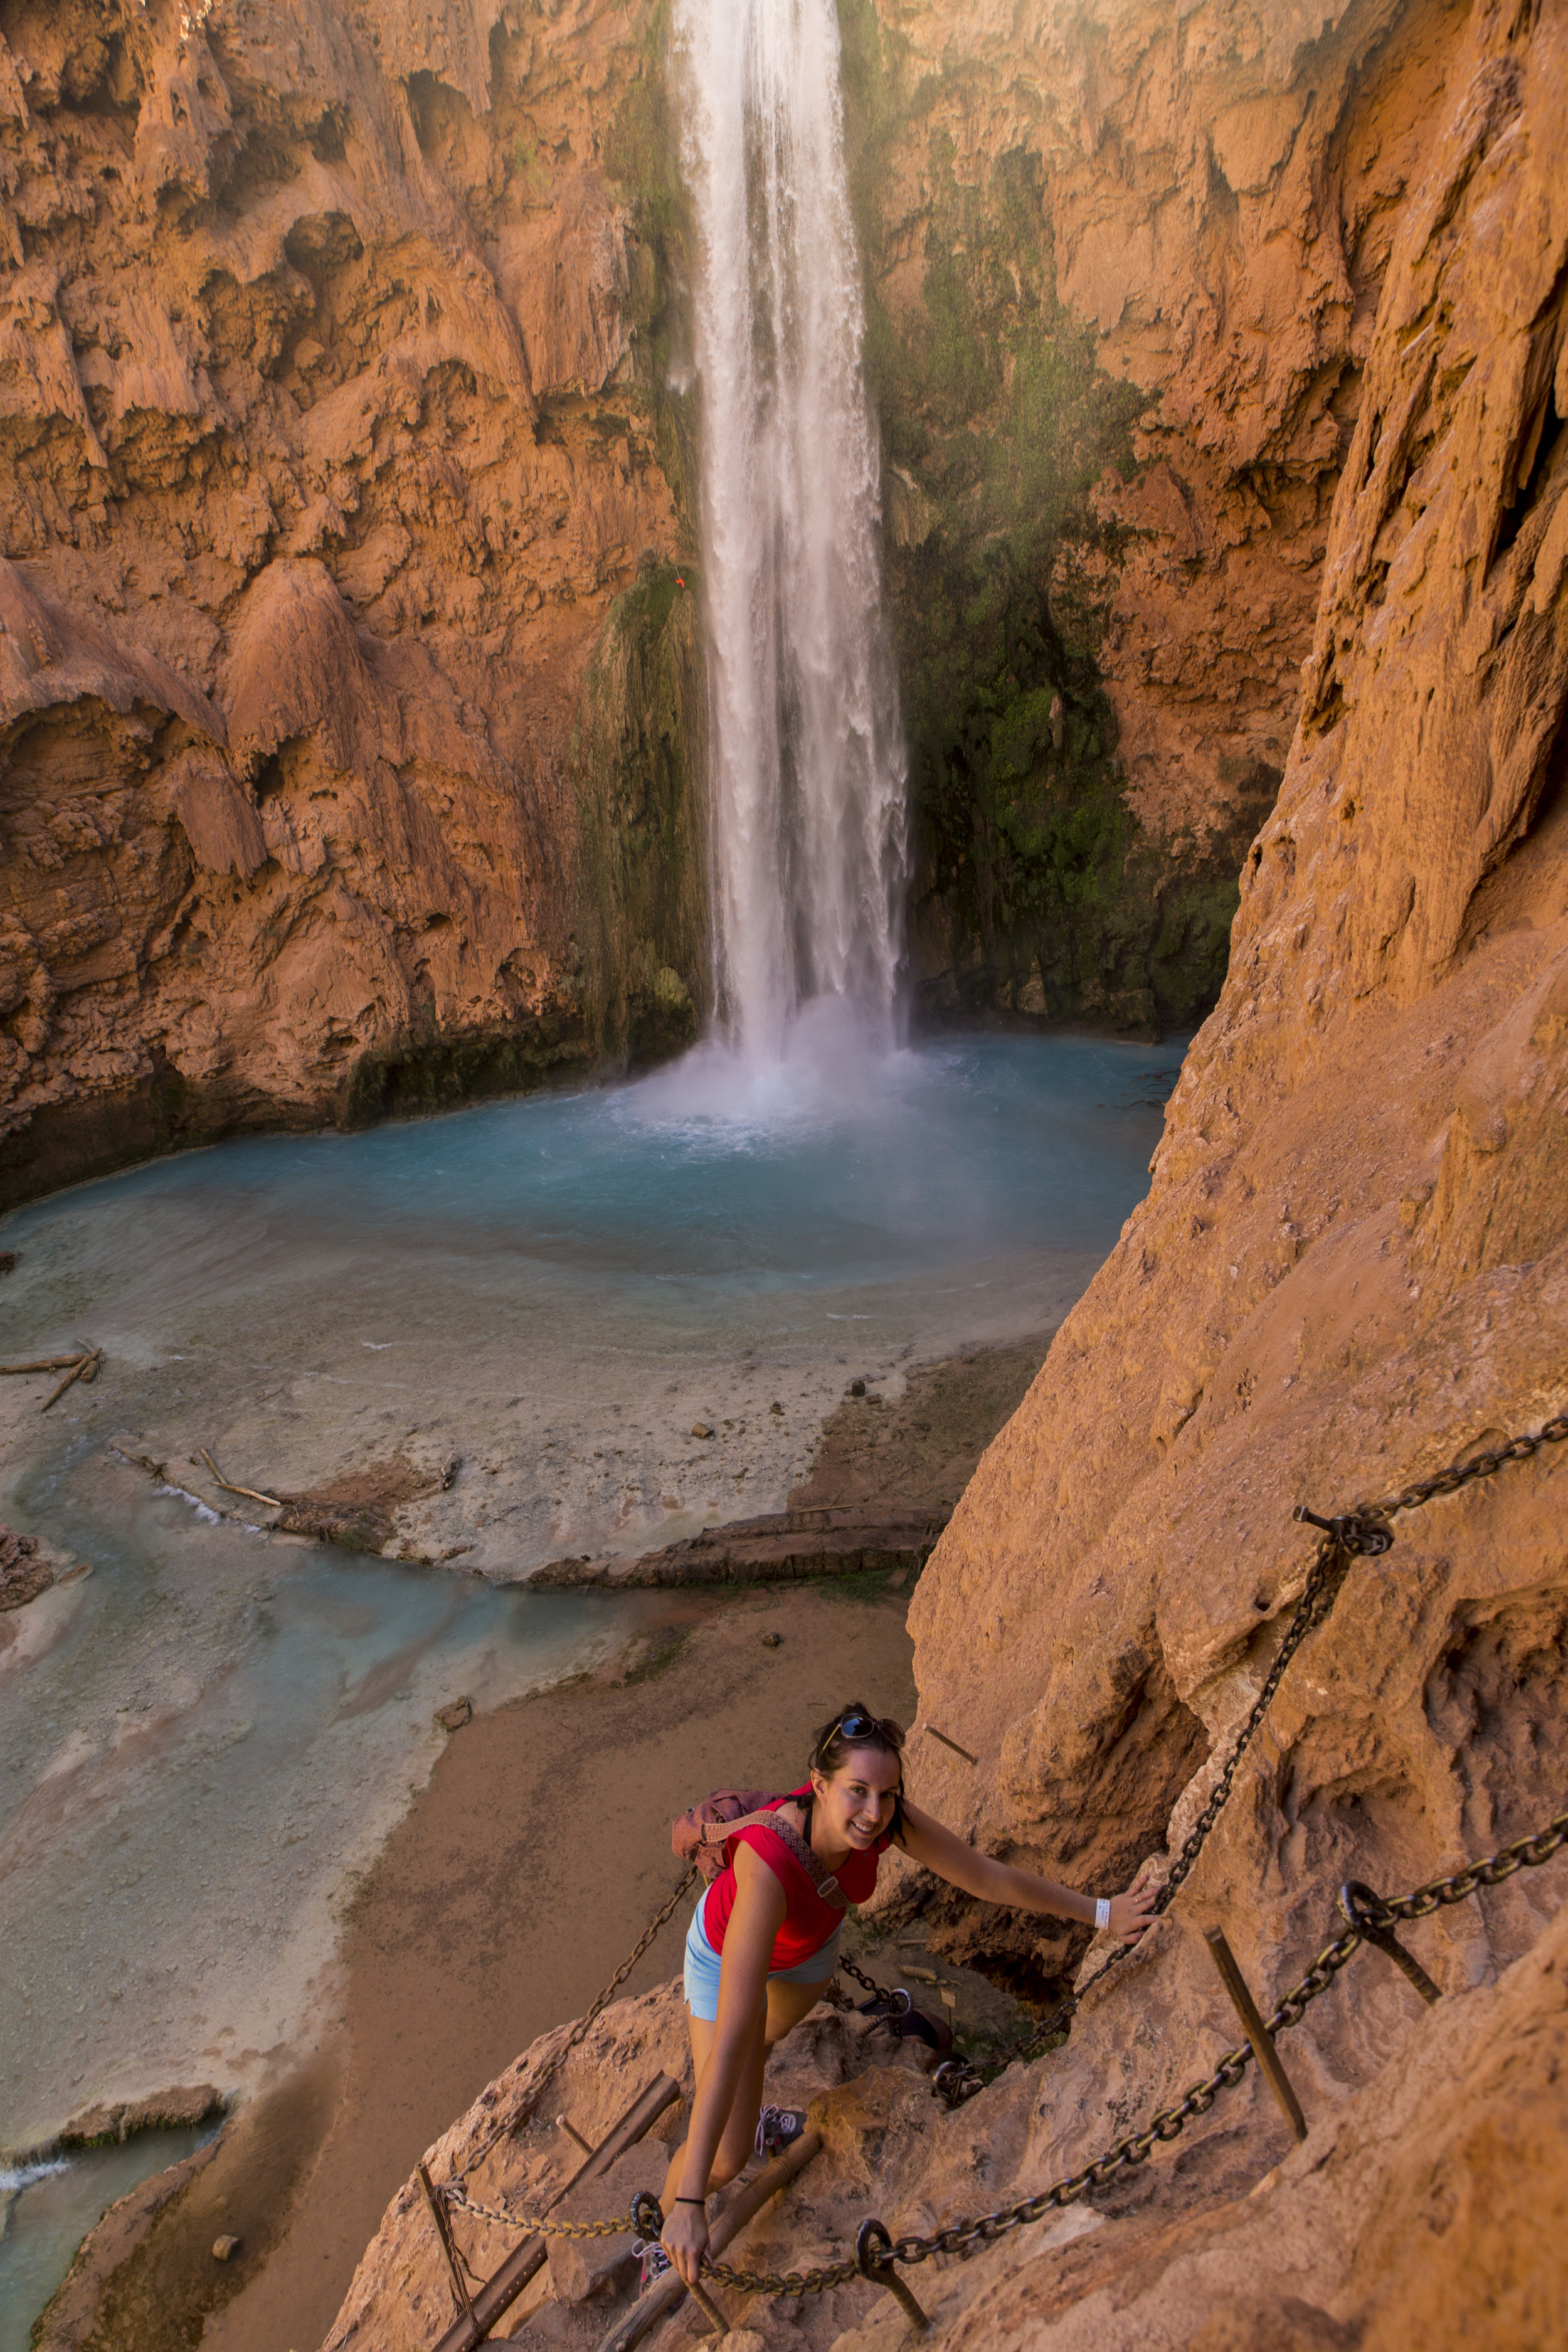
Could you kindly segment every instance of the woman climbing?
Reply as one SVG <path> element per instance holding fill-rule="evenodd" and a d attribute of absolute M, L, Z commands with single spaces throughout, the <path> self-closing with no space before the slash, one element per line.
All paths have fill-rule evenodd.
<path fill-rule="evenodd" d="M 706 2197 L 736 2176 L 752 2155 L 775 2154 L 805 2130 L 805 2116 L 761 2104 L 765 2056 L 817 2003 L 836 1967 L 843 1911 L 829 1899 L 835 1889 L 851 1904 L 867 1901 L 876 1884 L 879 1857 L 892 1843 L 926 1868 L 978 1898 L 1085 1922 L 1134 1943 L 1154 1918 L 1152 1897 L 1138 1888 L 1099 1902 L 1045 1877 L 981 1854 L 902 1795 L 902 1728 L 855 1704 L 825 1725 L 811 1752 L 808 1785 L 776 1801 L 780 1825 L 742 1827 L 731 1843 L 728 1865 L 700 1898 L 687 1938 L 684 1979 L 696 2084 L 689 2136 L 673 2158 L 664 2185 L 662 2243 L 641 2245 L 643 2287 L 673 2265 L 689 2285 L 696 2282 L 708 2240 Z"/>

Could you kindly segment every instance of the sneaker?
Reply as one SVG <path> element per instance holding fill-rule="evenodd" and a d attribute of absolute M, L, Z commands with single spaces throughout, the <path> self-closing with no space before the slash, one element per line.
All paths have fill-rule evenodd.
<path fill-rule="evenodd" d="M 804 2112 L 779 2108 L 770 2105 L 761 2109 L 754 2145 L 754 2154 L 758 2157 L 775 2158 L 805 2133 L 807 2118 Z"/>
<path fill-rule="evenodd" d="M 672 2268 L 670 2259 L 661 2243 L 635 2238 L 631 2249 L 634 2255 L 640 2257 L 641 2265 L 638 2294 L 645 2293 Z"/>

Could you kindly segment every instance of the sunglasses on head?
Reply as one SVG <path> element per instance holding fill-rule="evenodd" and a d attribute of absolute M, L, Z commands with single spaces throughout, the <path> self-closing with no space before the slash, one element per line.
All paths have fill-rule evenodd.
<path fill-rule="evenodd" d="M 852 1740 L 867 1737 L 882 1735 L 882 1727 L 880 1719 L 858 1710 L 851 1710 L 841 1716 L 836 1727 L 838 1733 Z"/>

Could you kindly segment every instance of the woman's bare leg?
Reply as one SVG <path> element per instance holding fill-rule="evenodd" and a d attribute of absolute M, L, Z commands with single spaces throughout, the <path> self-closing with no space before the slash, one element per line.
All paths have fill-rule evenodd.
<path fill-rule="evenodd" d="M 767 2045 L 764 2036 L 767 2021 L 760 2011 L 752 2039 L 748 2047 L 733 2104 L 716 2150 L 707 2186 L 709 2194 L 735 2178 L 753 2153 Z M 716 2036 L 716 2022 L 694 2018 L 688 2011 L 694 2070 L 694 2098 L 710 2058 Z M 684 2139 L 675 2152 L 666 2177 L 661 2204 L 666 2214 L 670 2214 L 681 2188 L 686 2146 Z"/>
<path fill-rule="evenodd" d="M 766 2045 L 770 2049 L 784 2039 L 820 2001 L 830 1979 L 816 1984 L 803 1984 L 771 1981 L 768 1987 L 765 2033 Z"/>

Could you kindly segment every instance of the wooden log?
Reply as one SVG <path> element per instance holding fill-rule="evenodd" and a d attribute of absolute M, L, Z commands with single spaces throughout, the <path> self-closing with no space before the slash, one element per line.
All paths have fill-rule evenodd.
<path fill-rule="evenodd" d="M 440 2339 L 435 2352 L 472 2352 L 546 2263 L 546 2242 L 542 2237 L 533 2235 L 516 2247 L 485 2285 L 473 2295 L 471 2311 L 458 2320 Z M 642 2138 L 659 2116 L 682 2096 L 680 2086 L 660 2073 L 623 2116 L 602 2144 L 543 2209 L 550 2211 L 575 2189 L 608 2171 L 626 2151 Z"/>
<path fill-rule="evenodd" d="M 778 2191 L 786 2186 L 822 2147 L 821 2133 L 810 2130 L 734 2195 L 710 2223 L 710 2253 L 721 2252 Z M 684 2283 L 673 2269 L 639 2298 L 631 2312 L 613 2326 L 598 2347 L 598 2352 L 631 2352 L 661 2319 L 679 2305 L 688 2293 Z"/>
<path fill-rule="evenodd" d="M 89 1357 L 76 1359 L 72 1368 L 56 1386 L 40 1408 L 41 1412 L 48 1411 L 75 1381 L 82 1377 L 92 1359 Z"/>
<path fill-rule="evenodd" d="M 694 2301 L 703 2314 L 714 2334 L 721 2336 L 730 2332 L 727 2317 L 707 2288 L 700 2283 L 689 2290 Z"/>
<path fill-rule="evenodd" d="M 447 2263 L 455 2300 L 460 2312 L 471 2320 L 473 2315 L 471 2300 L 451 2232 L 448 2214 L 442 2200 L 437 2198 L 426 2166 L 422 2161 L 416 2168 L 416 2174 L 434 2221 Z"/>
<path fill-rule="evenodd" d="M 198 1449 L 201 1459 L 205 1463 L 220 1489 L 243 1496 L 272 1508 L 281 1508 L 285 1506 L 281 1500 L 245 1486 L 233 1484 L 223 1477 L 208 1450 L 203 1447 Z"/>
<path fill-rule="evenodd" d="M 1217 1969 L 1237 2011 L 1261 2072 L 1299 2141 L 1308 2137 L 1308 2125 L 1263 2019 L 1221 1929 L 1215 1927 L 1205 1930 L 1205 1938 Z"/>
<path fill-rule="evenodd" d="M 76 1350 L 71 1355 L 35 1360 L 24 1363 L 0 1365 L 0 1374 L 27 1374 L 48 1370 L 58 1370 L 79 1362 L 81 1351 Z"/>

